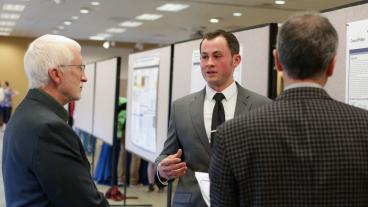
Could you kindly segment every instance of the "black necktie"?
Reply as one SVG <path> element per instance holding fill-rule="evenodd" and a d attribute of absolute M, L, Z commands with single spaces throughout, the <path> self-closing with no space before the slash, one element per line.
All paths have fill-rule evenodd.
<path fill-rule="evenodd" d="M 216 93 L 213 98 L 216 102 L 213 110 L 211 128 L 211 142 L 212 144 L 214 132 L 216 132 L 217 127 L 225 121 L 225 114 L 223 105 L 221 101 L 226 98 L 225 97 L 222 93 Z"/>

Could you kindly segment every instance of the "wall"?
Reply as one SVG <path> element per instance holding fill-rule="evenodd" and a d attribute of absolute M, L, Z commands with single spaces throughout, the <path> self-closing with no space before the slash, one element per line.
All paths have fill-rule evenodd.
<path fill-rule="evenodd" d="M 7 37 L 0 36 L 0 81 L 2 82 L 5 80 L 9 81 L 11 86 L 20 93 L 18 96 L 14 98 L 13 103 L 14 109 L 19 104 L 26 94 L 28 90 L 28 81 L 24 70 L 23 57 L 28 45 L 34 40 L 31 38 Z M 111 48 L 107 50 L 102 47 L 102 42 L 78 41 L 82 46 L 82 53 L 85 63 L 108 59 L 119 56 L 122 58 L 121 67 L 121 80 L 120 95 L 126 96 L 127 73 L 128 63 L 128 55 L 134 51 L 134 44 L 126 43 L 118 44 L 116 48 Z M 152 48 L 155 45 L 148 45 L 148 48 Z"/>
<path fill-rule="evenodd" d="M 2 82 L 6 80 L 9 81 L 11 87 L 19 92 L 19 95 L 13 99 L 13 103 L 14 109 L 24 97 L 28 89 L 28 82 L 24 70 L 23 57 L 28 45 L 32 40 L 28 38 L 21 38 L 1 37 L 0 35 L 0 81 Z"/>

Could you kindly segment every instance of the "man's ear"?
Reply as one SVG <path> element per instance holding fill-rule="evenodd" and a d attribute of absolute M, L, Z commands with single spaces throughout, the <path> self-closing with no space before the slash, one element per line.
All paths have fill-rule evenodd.
<path fill-rule="evenodd" d="M 62 79 L 61 78 L 62 74 L 57 68 L 53 68 L 48 70 L 48 74 L 50 78 L 51 82 L 55 83 L 56 85 L 60 84 Z"/>
<path fill-rule="evenodd" d="M 326 72 L 326 76 L 328 77 L 332 76 L 335 66 L 335 65 L 337 58 L 335 55 L 334 57 L 331 61 L 327 67 Z"/>
<path fill-rule="evenodd" d="M 232 63 L 235 69 L 240 63 L 241 61 L 241 56 L 239 54 L 235 54 L 233 57 L 233 63 Z"/>
<path fill-rule="evenodd" d="M 278 53 L 276 49 L 274 49 L 273 52 L 274 59 L 275 69 L 280 72 L 284 71 L 283 70 L 283 68 L 280 62 Z"/>

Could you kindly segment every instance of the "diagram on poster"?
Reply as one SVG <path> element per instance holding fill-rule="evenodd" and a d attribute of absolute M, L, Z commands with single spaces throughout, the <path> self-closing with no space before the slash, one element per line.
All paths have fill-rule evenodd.
<path fill-rule="evenodd" d="M 346 102 L 350 104 L 364 109 L 368 109 L 368 20 L 361 20 L 363 21 L 352 22 L 347 25 L 347 62 L 346 70 L 347 68 L 346 93 Z"/>
<path fill-rule="evenodd" d="M 194 49 L 192 56 L 192 61 L 191 80 L 191 93 L 196 92 L 203 89 L 206 84 L 206 82 L 204 78 L 203 77 L 200 66 L 200 54 L 199 49 L 195 50 Z M 234 80 L 238 82 L 239 83 L 241 83 L 241 76 L 242 66 L 242 62 L 240 62 L 240 63 L 235 69 L 233 74 Z M 241 57 L 242 56 L 242 52 L 243 50 L 241 44 L 239 53 Z"/>
<path fill-rule="evenodd" d="M 144 149 L 152 152 L 156 152 L 156 117 L 157 107 L 156 109 L 157 101 L 159 59 L 158 55 L 151 56 L 142 58 L 136 60 L 134 64 L 133 75 L 132 100 L 131 104 L 132 108 L 131 125 L 131 139 L 134 144 Z"/>

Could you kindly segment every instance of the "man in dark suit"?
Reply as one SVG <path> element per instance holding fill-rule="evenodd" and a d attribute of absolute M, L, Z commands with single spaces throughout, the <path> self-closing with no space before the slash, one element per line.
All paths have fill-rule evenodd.
<path fill-rule="evenodd" d="M 210 188 L 211 207 L 226 206 L 278 206 L 282 207 L 309 206 L 368 206 L 368 111 L 333 100 L 322 87 L 326 84 L 328 78 L 332 75 L 336 59 L 336 52 L 338 40 L 337 32 L 328 20 L 318 14 L 309 13 L 292 17 L 284 23 L 279 32 L 277 46 L 274 55 L 277 70 L 282 72 L 286 88 L 274 102 L 226 123 L 219 128 L 214 144 L 209 173 L 211 181 Z"/>
<path fill-rule="evenodd" d="M 79 99 L 83 83 L 87 81 L 84 71 L 85 67 L 82 62 L 81 49 L 80 45 L 73 40 L 59 35 L 44 35 L 33 41 L 29 46 L 24 56 L 25 70 L 28 77 L 30 89 L 25 98 L 17 108 L 8 125 L 4 135 L 2 166 L 6 203 L 6 207 L 26 207 L 31 206 L 44 207 L 49 206 L 72 207 L 105 207 L 109 206 L 102 194 L 98 192 L 90 174 L 90 166 L 79 138 L 67 124 L 68 114 L 63 106 L 72 101 Z"/>
<path fill-rule="evenodd" d="M 206 34 L 200 45 L 200 63 L 202 74 L 207 83 L 206 87 L 202 90 L 196 93 L 191 94 L 175 101 L 172 107 L 171 118 L 168 131 L 168 137 L 160 156 L 156 160 L 155 164 L 156 182 L 159 186 L 166 185 L 168 180 L 169 181 L 179 177 L 179 181 L 173 201 L 173 206 L 186 206 L 190 207 L 199 206 L 206 206 L 194 175 L 195 171 L 204 172 L 208 172 L 208 168 L 211 154 L 210 142 L 211 134 L 216 128 L 213 123 L 213 111 L 216 107 L 215 94 L 223 94 L 222 106 L 225 113 L 224 114 L 226 120 L 230 119 L 237 115 L 251 110 L 270 101 L 269 99 L 243 88 L 233 80 L 233 70 L 237 67 L 241 60 L 239 53 L 239 45 L 238 41 L 234 35 L 223 30 L 219 30 L 214 32 Z"/>

